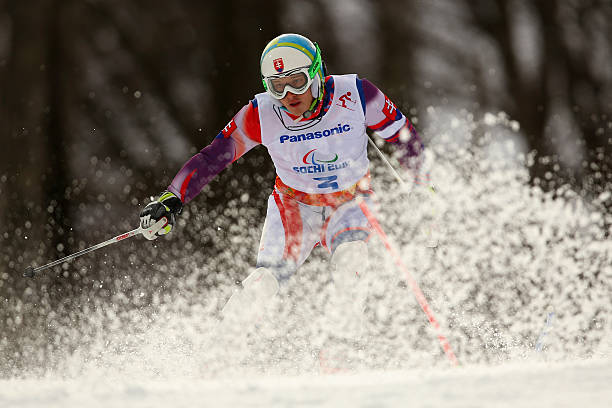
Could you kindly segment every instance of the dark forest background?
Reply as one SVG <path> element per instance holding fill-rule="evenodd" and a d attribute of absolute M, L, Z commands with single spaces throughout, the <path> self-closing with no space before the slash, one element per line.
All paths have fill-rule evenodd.
<path fill-rule="evenodd" d="M 258 64 L 261 50 L 270 39 L 283 32 L 298 32 L 319 43 L 330 73 L 357 73 L 379 85 L 418 125 L 424 125 L 426 108 L 439 107 L 478 119 L 488 112 L 503 112 L 519 123 L 525 151 L 536 151 L 536 163 L 530 167 L 531 182 L 549 190 L 566 183 L 585 196 L 594 197 L 611 188 L 612 168 L 612 3 L 605 0 L 396 0 L 278 1 L 254 2 L 243 0 L 207 1 L 31 0 L 0 0 L 0 305 L 31 296 L 26 312 L 46 305 L 58 311 L 75 294 L 113 272 L 121 260 L 142 269 L 156 260 L 169 263 L 194 241 L 179 233 L 174 248 L 142 249 L 142 243 L 130 243 L 130 259 L 109 260 L 108 251 L 53 270 L 33 282 L 20 277 L 26 265 L 40 265 L 135 227 L 142 204 L 165 188 L 184 162 L 215 137 L 237 110 L 262 89 Z M 224 172 L 186 211 L 186 219 L 198 217 L 204 223 L 223 212 L 230 201 L 264 200 L 272 187 L 273 169 L 261 147 Z M 229 237 L 212 228 L 197 232 L 200 250 L 194 260 L 216 255 Z M 11 321 L 3 335 L 5 340 L 22 322 Z M 258 228 L 265 209 L 248 221 Z"/>

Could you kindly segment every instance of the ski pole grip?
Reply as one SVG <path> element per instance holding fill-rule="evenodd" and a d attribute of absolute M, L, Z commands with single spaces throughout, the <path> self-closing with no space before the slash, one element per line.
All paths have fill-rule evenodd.
<path fill-rule="evenodd" d="M 23 273 L 23 276 L 26 277 L 30 278 L 34 277 L 35 273 L 34 268 L 33 266 L 28 266 Z"/>

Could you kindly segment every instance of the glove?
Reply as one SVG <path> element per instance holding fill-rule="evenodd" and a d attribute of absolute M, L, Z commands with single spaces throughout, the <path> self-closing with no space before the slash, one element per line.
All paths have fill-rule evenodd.
<path fill-rule="evenodd" d="M 142 234 L 147 240 L 154 240 L 159 236 L 168 234 L 172 230 L 175 220 L 175 215 L 181 214 L 182 208 L 182 201 L 173 193 L 165 190 L 158 199 L 147 204 L 140 214 L 140 227 L 146 230 Z"/>

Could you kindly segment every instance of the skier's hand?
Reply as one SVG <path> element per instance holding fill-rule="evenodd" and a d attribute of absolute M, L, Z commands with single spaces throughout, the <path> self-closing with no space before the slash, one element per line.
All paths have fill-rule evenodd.
<path fill-rule="evenodd" d="M 143 236 L 149 240 L 153 240 L 162 235 L 168 234 L 172 230 L 175 220 L 175 215 L 181 214 L 182 206 L 182 202 L 176 195 L 168 191 L 164 191 L 157 200 L 151 202 L 140 212 L 140 226 L 144 229 Z"/>
<path fill-rule="evenodd" d="M 402 168 L 410 172 L 418 173 L 424 161 L 424 146 L 419 135 L 416 132 L 408 120 L 405 125 L 399 130 L 399 137 L 391 143 L 397 147 L 396 156 Z"/>

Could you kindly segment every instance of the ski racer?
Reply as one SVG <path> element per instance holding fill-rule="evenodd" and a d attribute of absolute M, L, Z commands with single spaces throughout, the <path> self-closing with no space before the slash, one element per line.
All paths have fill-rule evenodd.
<path fill-rule="evenodd" d="M 273 191 L 270 195 L 255 269 L 242 281 L 242 289 L 232 295 L 223 310 L 224 315 L 240 315 L 258 309 L 277 294 L 279 288 L 308 257 L 314 246 L 320 245 L 330 251 L 335 286 L 358 310 L 363 297 L 356 296 L 360 281 L 367 269 L 368 248 L 366 244 L 373 230 L 358 202 L 370 205 L 372 191 L 370 187 L 367 128 L 399 150 L 402 167 L 415 169 L 419 166 L 423 145 L 413 126 L 390 99 L 369 81 L 354 74 L 326 76 L 325 67 L 318 45 L 298 34 L 283 34 L 269 42 L 261 54 L 260 67 L 265 92 L 258 94 L 234 116 L 211 143 L 185 163 L 166 190 L 157 199 L 146 206 L 140 214 L 142 227 L 152 229 L 146 238 L 153 239 L 172 231 L 175 216 L 180 214 L 183 205 L 191 200 L 221 171 L 257 145 L 265 145 L 274 164 L 277 175 Z"/>

